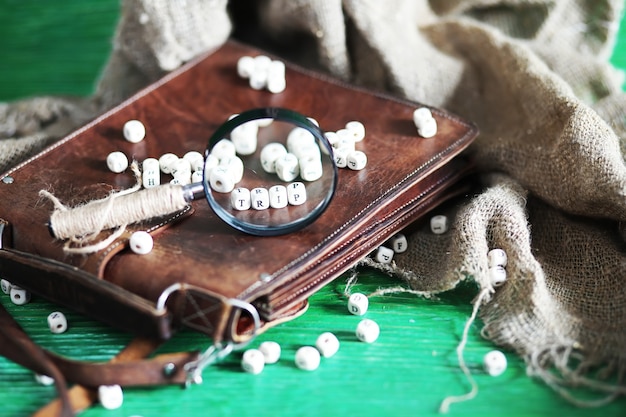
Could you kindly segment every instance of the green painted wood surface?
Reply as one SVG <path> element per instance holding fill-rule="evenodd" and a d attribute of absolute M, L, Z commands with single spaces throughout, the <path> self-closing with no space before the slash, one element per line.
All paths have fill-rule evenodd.
<path fill-rule="evenodd" d="M 384 416 L 435 416 L 442 398 L 467 392 L 469 385 L 458 366 L 455 350 L 471 309 L 470 303 L 476 289 L 469 284 L 443 295 L 437 300 L 426 300 L 406 294 L 372 298 L 367 316 L 381 324 L 381 336 L 377 342 L 369 345 L 358 342 L 353 333 L 359 318 L 348 314 L 342 294 L 345 277 L 341 277 L 310 299 L 311 307 L 305 315 L 268 331 L 250 346 L 254 347 L 264 340 L 274 340 L 282 344 L 283 354 L 279 363 L 267 367 L 261 375 L 252 376 L 239 369 L 239 353 L 204 371 L 204 383 L 185 390 L 179 387 L 126 388 L 123 408 L 110 411 L 96 405 L 82 414 L 87 417 L 148 416 Z M 109 52 L 119 6 L 117 0 L 87 2 L 73 1 L 0 0 L 0 101 L 43 94 L 89 95 Z M 452 406 L 449 414 L 455 416 L 626 416 L 626 399 L 620 400 L 600 409 L 582 409 L 570 405 L 542 383 L 527 377 L 521 360 L 508 351 L 509 368 L 504 375 L 494 378 L 485 375 L 480 368 L 481 357 L 495 346 L 479 336 L 480 323 L 475 323 L 471 329 L 464 356 L 480 389 L 476 399 Z M 0 295 L 0 301 L 37 342 L 55 352 L 75 358 L 98 361 L 112 357 L 128 342 L 130 336 L 37 298 L 24 307 L 13 306 L 6 295 Z M 26 416 L 55 397 L 54 388 L 37 385 L 30 371 L 0 358 L 0 416 Z M 342 346 L 335 357 L 323 360 L 316 372 L 303 372 L 292 364 L 297 347 L 314 343 L 316 336 L 325 331 L 336 332 Z M 192 332 L 182 332 L 160 350 L 173 351 L 205 348 L 209 340 Z M 362 270 L 355 290 L 368 293 L 382 286 L 399 284 L 376 272 Z M 65 334 L 53 335 L 47 329 L 46 317 L 53 310 L 64 311 L 71 326 Z M 626 28 L 622 27 L 612 62 L 626 69 Z M 579 392 L 580 398 L 594 398 L 587 392 Z"/>

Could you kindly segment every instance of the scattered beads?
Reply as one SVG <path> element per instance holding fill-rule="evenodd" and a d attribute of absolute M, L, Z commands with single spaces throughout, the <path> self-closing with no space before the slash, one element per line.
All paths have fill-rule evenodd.
<path fill-rule="evenodd" d="M 49 328 L 52 333 L 58 334 L 63 333 L 67 330 L 68 326 L 67 320 L 64 314 L 60 312 L 53 312 L 48 315 L 47 320 Z"/>
<path fill-rule="evenodd" d="M 335 164 L 338 168 L 349 168 L 353 170 L 361 170 L 365 168 L 367 164 L 367 157 L 365 153 L 355 149 L 356 143 L 362 141 L 365 136 L 365 127 L 361 122 L 355 121 L 351 121 L 346 124 L 346 127 L 335 132 L 325 132 L 326 137 L 333 149 L 333 156 Z M 325 149 L 321 150 L 326 153 Z"/>
<path fill-rule="evenodd" d="M 295 355 L 295 363 L 298 368 L 304 370 L 308 371 L 312 371 L 318 368 L 321 360 L 319 351 L 315 348 L 311 346 L 303 346 L 298 349 Z"/>
<path fill-rule="evenodd" d="M 305 203 L 307 199 L 306 188 L 304 184 L 300 182 L 294 182 L 286 186 L 280 185 L 275 185 L 267 189 L 258 187 L 250 191 L 242 187 L 234 188 L 231 192 L 231 196 L 230 200 L 232 208 L 242 211 L 251 209 L 260 210 L 265 210 L 271 207 L 279 209 L 287 206 L 288 204 L 294 206 L 300 205 Z"/>
<path fill-rule="evenodd" d="M 258 374 L 262 372 L 264 368 L 265 362 L 265 356 L 260 350 L 256 349 L 249 349 L 244 352 L 241 361 L 241 366 L 244 371 L 251 374 Z"/>
<path fill-rule="evenodd" d="M 99 401 L 104 408 L 109 410 L 116 409 L 122 406 L 123 402 L 123 393 L 122 389 L 120 385 L 114 385 L 104 386 L 98 386 L 98 397 Z"/>
<path fill-rule="evenodd" d="M 106 159 L 106 163 L 109 170 L 114 173 L 120 173 L 124 171 L 128 168 L 129 163 L 127 158 L 125 154 L 119 151 L 115 151 L 110 153 L 109 153 Z"/>
<path fill-rule="evenodd" d="M 361 341 L 367 343 L 372 343 L 378 339 L 380 333 L 380 329 L 377 323 L 370 319 L 362 319 L 358 324 L 355 333 L 357 338 Z"/>
<path fill-rule="evenodd" d="M 361 293 L 354 293 L 349 296 L 347 307 L 349 312 L 355 315 L 362 316 L 367 312 L 369 303 L 368 297 Z"/>
<path fill-rule="evenodd" d="M 495 377 L 500 375 L 506 371 L 507 367 L 507 360 L 505 355 L 500 351 L 496 350 L 492 350 L 485 355 L 483 359 L 483 366 L 486 372 L 491 376 Z"/>
<path fill-rule="evenodd" d="M 130 237 L 129 241 L 129 245 L 132 251 L 137 254 L 144 255 L 150 253 L 153 247 L 153 241 L 152 237 L 148 232 L 144 231 L 135 231 Z"/>
<path fill-rule="evenodd" d="M 325 357 L 331 357 L 336 354 L 339 348 L 340 344 L 338 339 L 333 333 L 329 332 L 323 332 L 317 339 L 315 345 L 320 354 Z"/>
<path fill-rule="evenodd" d="M 137 143 L 141 141 L 145 138 L 146 131 L 145 127 L 141 121 L 137 120 L 129 120 L 124 124 L 123 129 L 123 135 L 125 139 L 129 142 L 133 143 Z"/>
<path fill-rule="evenodd" d="M 413 116 L 413 121 L 418 131 L 419 135 L 425 138 L 429 138 L 435 136 L 437 132 L 437 123 L 429 109 L 425 107 L 420 107 L 414 111 Z"/>
<path fill-rule="evenodd" d="M 281 61 L 271 59 L 264 55 L 259 55 L 255 57 L 245 56 L 240 57 L 237 63 L 237 74 L 241 77 L 249 80 L 250 87 L 256 90 L 260 90 L 264 88 L 275 94 L 284 91 L 286 87 L 285 68 L 285 64 Z"/>
<path fill-rule="evenodd" d="M 266 364 L 272 364 L 276 363 L 280 359 L 281 353 L 281 349 L 280 345 L 276 342 L 270 341 L 266 341 L 259 344 L 258 350 L 263 354 L 264 360 Z"/>

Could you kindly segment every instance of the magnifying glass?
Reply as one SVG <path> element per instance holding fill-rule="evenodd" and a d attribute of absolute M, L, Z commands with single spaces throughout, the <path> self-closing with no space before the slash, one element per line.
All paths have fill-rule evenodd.
<path fill-rule="evenodd" d="M 202 181 L 185 185 L 167 184 L 134 192 L 122 192 L 74 208 L 58 207 L 51 215 L 49 229 L 55 238 L 75 240 L 110 229 L 122 228 L 129 224 L 167 215 L 181 210 L 193 200 L 204 198 L 217 216 L 237 230 L 257 236 L 274 236 L 296 231 L 309 225 L 323 213 L 330 203 L 337 185 L 338 169 L 334 162 L 332 146 L 316 123 L 300 113 L 285 108 L 260 108 L 242 112 L 224 123 L 210 137 L 202 166 Z"/>

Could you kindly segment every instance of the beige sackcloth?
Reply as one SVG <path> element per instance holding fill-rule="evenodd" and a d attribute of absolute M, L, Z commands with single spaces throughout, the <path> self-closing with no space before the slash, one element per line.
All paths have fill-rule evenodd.
<path fill-rule="evenodd" d="M 0 105 L 0 173 L 199 53 L 221 44 L 234 33 L 282 53 L 285 57 L 347 81 L 450 110 L 476 123 L 481 133 L 471 149 L 482 172 L 482 190 L 445 211 L 452 220 L 450 233 L 437 236 L 422 228 L 409 237 L 409 250 L 388 266 L 362 261 L 404 279 L 413 290 L 434 294 L 454 288 L 461 280 L 472 279 L 480 286 L 474 307 L 483 324 L 483 336 L 523 357 L 529 374 L 540 378 L 573 402 L 583 405 L 568 389 L 585 385 L 599 392 L 599 399 L 587 405 L 601 404 L 626 393 L 626 94 L 622 91 L 623 75 L 608 63 L 624 7 L 623 0 L 431 0 L 269 0 L 256 2 L 213 0 L 124 0 L 111 56 L 92 98 L 72 100 L 46 97 Z M 503 248 L 508 255 L 507 280 L 503 286 L 492 287 L 488 274 L 487 253 L 492 248 Z"/>

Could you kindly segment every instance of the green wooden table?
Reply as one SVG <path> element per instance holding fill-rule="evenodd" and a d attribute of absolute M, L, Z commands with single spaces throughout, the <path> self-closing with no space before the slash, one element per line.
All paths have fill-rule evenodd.
<path fill-rule="evenodd" d="M 126 389 L 123 407 L 110 411 L 96 405 L 82 414 L 87 417 L 142 416 L 255 416 L 268 415 L 291 416 L 436 416 L 440 403 L 446 396 L 464 394 L 470 387 L 459 367 L 455 351 L 466 321 L 471 313 L 471 303 L 476 290 L 470 283 L 443 295 L 437 300 L 426 300 L 407 294 L 373 298 L 366 316 L 379 322 L 382 334 L 376 343 L 364 344 L 355 339 L 354 329 L 360 318 L 349 314 L 343 294 L 345 275 L 311 298 L 309 311 L 301 317 L 270 330 L 258 338 L 251 348 L 266 340 L 275 340 L 284 348 L 281 360 L 258 375 L 245 374 L 239 367 L 240 354 L 234 354 L 204 372 L 204 383 L 187 389 L 172 387 Z M 72 1 L 0 0 L 0 101 L 45 94 L 89 95 L 111 48 L 111 40 L 119 12 L 118 0 L 91 2 Z M 479 336 L 480 322 L 471 327 L 465 358 L 480 389 L 475 400 L 453 405 L 449 414 L 456 416 L 591 416 L 626 416 L 626 398 L 599 409 L 581 409 L 570 405 L 542 383 L 526 377 L 523 361 L 508 352 L 509 369 L 500 377 L 486 376 L 480 365 L 483 355 L 495 347 Z M 0 301 L 37 342 L 55 352 L 75 358 L 97 361 L 110 359 L 130 340 L 130 336 L 36 297 L 26 307 L 13 306 L 5 295 L 0 295 Z M 55 388 L 37 385 L 31 372 L 2 358 L 0 362 L 0 416 L 23 416 L 31 413 L 55 397 Z M 313 372 L 300 371 L 292 362 L 299 346 L 314 344 L 316 337 L 325 330 L 333 332 L 340 338 L 341 348 L 334 357 L 323 359 L 319 369 Z M 205 348 L 209 341 L 203 336 L 185 330 L 162 347 L 162 352 Z M 369 293 L 381 286 L 402 284 L 373 271 L 362 270 L 354 290 Z M 65 334 L 52 335 L 47 328 L 46 317 L 53 310 L 64 311 L 71 326 Z M 622 27 L 613 60 L 616 65 L 626 69 L 626 27 Z M 593 398 L 588 392 L 579 392 L 580 397 Z"/>

